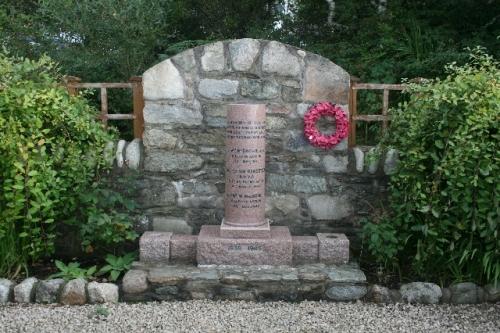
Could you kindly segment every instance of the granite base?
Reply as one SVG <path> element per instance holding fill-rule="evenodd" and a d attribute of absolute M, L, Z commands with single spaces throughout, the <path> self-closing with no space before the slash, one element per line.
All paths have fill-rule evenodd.
<path fill-rule="evenodd" d="M 221 236 L 221 226 L 205 225 L 201 228 L 197 243 L 197 263 L 200 265 L 292 265 L 292 253 L 293 245 L 291 235 L 287 227 L 270 227 L 270 238 L 226 238 Z"/>

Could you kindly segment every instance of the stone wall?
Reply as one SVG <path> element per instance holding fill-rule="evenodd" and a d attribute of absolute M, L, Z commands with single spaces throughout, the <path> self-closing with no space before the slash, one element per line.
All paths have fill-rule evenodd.
<path fill-rule="evenodd" d="M 223 216 L 225 116 L 229 103 L 267 103 L 266 213 L 275 225 L 288 225 L 293 235 L 304 235 L 319 232 L 344 232 L 352 236 L 355 232 L 361 217 L 371 214 L 384 198 L 385 185 L 384 168 L 390 172 L 392 154 L 386 164 L 374 160 L 368 168 L 363 163 L 365 148 L 347 149 L 347 138 L 331 150 L 322 150 L 311 146 L 303 137 L 303 115 L 314 102 L 327 100 L 340 105 L 348 112 L 349 74 L 327 59 L 294 47 L 273 41 L 242 39 L 217 42 L 187 50 L 150 68 L 143 75 L 145 104 L 144 115 L 145 121 L 143 175 L 141 183 L 141 203 L 145 214 L 151 222 L 150 229 L 180 233 L 197 233 L 202 224 L 220 224 Z"/>

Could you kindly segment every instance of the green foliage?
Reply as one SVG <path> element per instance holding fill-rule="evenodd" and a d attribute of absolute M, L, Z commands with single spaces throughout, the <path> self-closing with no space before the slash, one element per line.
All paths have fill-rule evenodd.
<path fill-rule="evenodd" d="M 134 226 L 132 217 L 136 208 L 136 204 L 131 197 L 133 192 L 134 187 L 130 180 L 126 176 L 118 178 L 108 178 L 97 181 L 78 194 L 78 200 L 80 204 L 77 208 L 74 217 L 70 218 L 67 223 L 73 226 L 78 230 L 83 247 L 87 253 L 91 253 L 100 248 L 104 249 L 108 251 L 125 242 L 135 240 L 138 236 L 132 227 Z M 120 185 L 124 185 L 119 188 L 116 187 Z"/>
<path fill-rule="evenodd" d="M 109 316 L 111 312 L 107 307 L 101 305 L 97 305 L 95 309 L 95 316 L 100 317 L 100 316 L 104 317 L 108 317 Z M 93 316 L 89 316 L 90 318 Z"/>
<path fill-rule="evenodd" d="M 419 277 L 443 281 L 454 280 L 473 280 L 479 282 L 498 282 L 500 278 L 500 221 L 499 194 L 500 158 L 498 151 L 500 144 L 500 70 L 498 62 L 477 48 L 471 55 L 471 62 L 461 67 L 453 63 L 447 67 L 448 75 L 444 80 L 432 80 L 420 85 L 410 84 L 410 99 L 391 111 L 392 122 L 389 134 L 384 143 L 400 150 L 400 162 L 398 170 L 391 178 L 390 185 L 392 214 L 377 223 L 366 223 L 364 230 L 369 249 L 379 263 L 388 268 L 397 266 L 408 270 Z"/>
<path fill-rule="evenodd" d="M 97 269 L 96 265 L 86 269 L 80 267 L 80 263 L 76 262 L 71 262 L 66 265 L 62 262 L 56 259 L 55 264 L 59 271 L 58 273 L 53 274 L 48 278 L 62 278 L 67 281 L 74 279 L 81 278 L 88 280 L 93 279 Z"/>
<path fill-rule="evenodd" d="M 115 256 L 110 254 L 106 256 L 105 260 L 106 260 L 107 264 L 100 269 L 98 273 L 100 275 L 109 274 L 109 281 L 115 281 L 119 278 L 121 274 L 129 270 L 133 261 L 137 258 L 135 253 L 129 253 L 123 256 Z"/>
<path fill-rule="evenodd" d="M 37 61 L 20 58 L 10 58 L 0 53 L 0 145 L 0 255 L 2 259 L 0 263 L 0 275 L 10 275 L 17 271 L 19 266 L 26 267 L 30 263 L 54 252 L 55 224 L 75 212 L 78 202 L 78 194 L 84 190 L 95 176 L 97 170 L 105 166 L 103 151 L 105 145 L 112 137 L 95 118 L 96 110 L 90 107 L 83 98 L 69 96 L 64 88 L 60 86 L 56 65 L 46 56 Z"/>

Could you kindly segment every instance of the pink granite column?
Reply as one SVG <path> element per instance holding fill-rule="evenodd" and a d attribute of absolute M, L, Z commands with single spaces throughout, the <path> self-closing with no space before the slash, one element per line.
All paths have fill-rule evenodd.
<path fill-rule="evenodd" d="M 225 199 L 225 214 L 223 227 L 249 228 L 262 227 L 268 223 L 265 217 L 265 128 L 266 108 L 264 104 L 232 104 L 228 110 L 226 136 L 226 176 Z"/>

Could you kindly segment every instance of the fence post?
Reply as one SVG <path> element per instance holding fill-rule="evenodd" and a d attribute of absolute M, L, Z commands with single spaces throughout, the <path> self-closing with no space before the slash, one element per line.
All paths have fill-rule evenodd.
<path fill-rule="evenodd" d="M 107 90 L 105 87 L 101 87 L 100 91 L 101 103 L 101 113 L 100 117 L 105 127 L 106 128 L 107 128 L 108 116 L 108 99 Z"/>
<path fill-rule="evenodd" d="M 63 80 L 70 96 L 76 96 L 77 94 L 77 90 L 79 90 L 75 87 L 71 85 L 76 84 L 77 84 L 81 82 L 81 78 L 74 76 L 65 76 L 64 75 Z"/>
<path fill-rule="evenodd" d="M 349 126 L 348 143 L 348 147 L 354 147 L 356 144 L 356 122 L 354 118 L 357 113 L 357 91 L 354 87 L 356 83 L 360 81 L 360 79 L 352 75 L 350 80 L 349 99 Z"/>
<path fill-rule="evenodd" d="M 143 116 L 144 102 L 143 94 L 142 77 L 138 76 L 133 76 L 128 81 L 132 83 L 133 103 L 133 111 L 134 117 L 133 124 L 134 134 L 134 138 L 142 139 L 144 128 L 144 120 Z"/>

